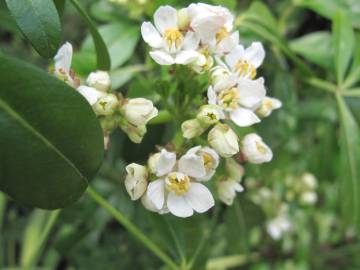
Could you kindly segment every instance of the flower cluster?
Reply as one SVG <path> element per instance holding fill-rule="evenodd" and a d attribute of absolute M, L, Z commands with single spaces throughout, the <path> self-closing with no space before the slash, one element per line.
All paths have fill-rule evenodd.
<path fill-rule="evenodd" d="M 109 73 L 105 71 L 98 71 L 90 73 L 86 80 L 86 84 L 82 85 L 79 78 L 76 76 L 75 72 L 71 70 L 71 66 L 73 51 L 72 45 L 67 42 L 59 49 L 54 59 L 55 65 L 53 73 L 57 77 L 76 89 L 89 103 L 98 117 L 103 129 L 104 135 L 105 148 L 107 148 L 109 143 L 109 135 L 115 128 L 120 127 L 129 137 L 135 143 L 140 143 L 146 132 L 146 125 L 148 121 L 157 116 L 158 112 L 151 101 L 143 98 L 126 99 L 121 94 L 111 91 L 111 82 Z"/>

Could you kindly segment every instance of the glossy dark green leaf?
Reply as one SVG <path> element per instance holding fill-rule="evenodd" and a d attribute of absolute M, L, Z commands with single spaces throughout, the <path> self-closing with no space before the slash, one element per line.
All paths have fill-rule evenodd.
<path fill-rule="evenodd" d="M 62 17 L 65 9 L 66 0 L 54 0 L 54 3 L 58 12 L 59 16 Z"/>
<path fill-rule="evenodd" d="M 95 115 L 85 99 L 72 88 L 45 72 L 22 62 L 4 56 L 0 56 L 0 150 L 0 189 L 16 200 L 23 204 L 48 209 L 62 208 L 76 201 L 84 192 L 90 179 L 94 176 L 103 159 L 103 142 L 102 131 Z"/>
<path fill-rule="evenodd" d="M 83 8 L 77 0 L 71 0 L 71 2 L 78 11 L 81 14 L 89 28 L 91 34 L 95 45 L 97 60 L 97 68 L 101 70 L 110 70 L 111 64 L 111 62 L 108 50 L 106 45 L 102 37 L 98 31 L 96 26 L 85 10 Z"/>
<path fill-rule="evenodd" d="M 328 70 L 332 71 L 334 70 L 333 59 L 334 54 L 332 45 L 331 40 L 331 34 L 326 31 L 319 31 L 317 32 L 313 32 L 304 36 L 295 39 L 290 42 L 290 48 L 295 52 L 299 54 L 309 61 L 319 66 Z"/>
<path fill-rule="evenodd" d="M 6 0 L 7 5 L 15 19 L 19 28 L 30 42 L 37 52 L 42 56 L 46 58 L 50 58 L 54 56 L 59 46 L 61 38 L 61 26 L 59 17 L 55 6 L 52 1 L 34 0 Z"/>
<path fill-rule="evenodd" d="M 352 28 L 351 22 L 342 12 L 337 12 L 335 17 L 334 17 L 332 30 L 333 34 L 333 44 L 335 53 L 334 56 L 334 61 L 336 72 L 338 84 L 342 83 L 349 66 L 350 61 L 353 54 L 354 45 L 355 43 L 355 39 L 354 32 Z"/>
<path fill-rule="evenodd" d="M 340 140 L 341 152 L 341 158 L 340 185 L 342 208 L 346 221 L 349 223 L 355 224 L 359 232 L 360 229 L 360 132 L 359 127 L 352 113 L 341 96 L 337 96 L 338 107 L 340 116 L 341 128 Z"/>

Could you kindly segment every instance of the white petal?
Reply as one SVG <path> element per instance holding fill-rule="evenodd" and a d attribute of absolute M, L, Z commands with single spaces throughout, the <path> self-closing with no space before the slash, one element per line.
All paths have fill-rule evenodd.
<path fill-rule="evenodd" d="M 160 156 L 157 162 L 156 167 L 156 175 L 158 176 L 162 176 L 171 172 L 173 169 L 175 165 L 176 161 L 176 154 L 171 152 L 169 152 L 164 149 L 163 149 L 160 154 Z"/>
<path fill-rule="evenodd" d="M 88 101 L 90 105 L 94 105 L 98 100 L 98 99 L 104 95 L 104 93 L 99 91 L 92 87 L 84 86 L 79 86 L 77 89 L 80 94 Z"/>
<path fill-rule="evenodd" d="M 237 84 L 238 80 L 238 76 L 234 74 L 232 74 L 227 78 L 218 82 L 214 87 L 215 92 L 220 92 L 222 90 L 226 90 L 231 88 Z"/>
<path fill-rule="evenodd" d="M 203 213 L 210 209 L 210 208 L 214 206 L 214 200 L 212 195 L 208 188 L 203 185 L 199 183 L 192 183 L 191 182 L 189 192 L 184 195 L 185 199 L 190 206 L 197 212 L 199 213 Z"/>
<path fill-rule="evenodd" d="M 212 86 L 211 85 L 208 89 L 207 93 L 208 101 L 209 104 L 216 105 L 217 96 Z"/>
<path fill-rule="evenodd" d="M 146 196 L 147 194 L 148 198 L 158 210 L 162 209 L 164 205 L 165 197 L 165 183 L 163 179 L 159 179 L 152 182 L 150 182 L 148 186 Z"/>
<path fill-rule="evenodd" d="M 188 154 L 192 155 L 197 154 L 197 153 L 201 148 L 201 146 L 196 146 L 191 148 L 185 153 Z"/>
<path fill-rule="evenodd" d="M 248 109 L 240 108 L 239 108 L 236 110 L 231 112 L 230 115 L 231 120 L 237 125 L 241 127 L 245 127 L 250 126 L 256 123 L 258 123 L 261 121 L 260 120 L 255 113 Z"/>
<path fill-rule="evenodd" d="M 194 50 L 184 50 L 186 51 L 181 51 L 176 55 L 175 62 L 176 64 L 180 64 L 185 65 L 190 63 L 194 61 L 199 57 L 199 53 Z"/>
<path fill-rule="evenodd" d="M 147 43 L 152 47 L 154 48 L 158 48 L 162 47 L 162 39 L 159 33 L 156 29 L 151 22 L 144 22 L 141 26 L 141 33 L 144 40 Z"/>
<path fill-rule="evenodd" d="M 245 54 L 245 50 L 243 46 L 241 45 L 239 45 L 235 47 L 233 51 L 232 51 L 227 55 L 225 57 L 225 61 L 228 66 L 232 69 L 233 69 L 236 63 L 240 60 L 244 59 Z"/>
<path fill-rule="evenodd" d="M 262 64 L 265 57 L 265 51 L 261 43 L 259 42 L 253 42 L 250 47 L 248 47 L 245 51 L 245 58 L 246 60 L 257 68 Z"/>
<path fill-rule="evenodd" d="M 157 63 L 161 65 L 171 65 L 175 63 L 175 62 L 172 56 L 169 54 L 163 51 L 158 50 L 156 51 L 151 51 L 150 54 L 151 58 Z"/>
<path fill-rule="evenodd" d="M 239 90 L 240 99 L 239 103 L 245 107 L 250 108 L 254 107 L 260 104 L 265 97 L 266 95 L 266 91 L 264 85 L 256 81 L 246 79 L 242 79 L 238 81 L 238 92 Z"/>
<path fill-rule="evenodd" d="M 219 164 L 219 156 L 215 150 L 209 147 L 206 146 L 202 148 L 202 151 L 208 154 L 213 158 L 214 162 L 215 162 L 214 167 L 215 169 Z"/>
<path fill-rule="evenodd" d="M 239 32 L 237 31 L 225 38 L 218 44 L 216 52 L 220 55 L 231 52 L 236 46 L 239 42 Z"/>
<path fill-rule="evenodd" d="M 197 178 L 203 177 L 206 173 L 204 162 L 203 158 L 194 154 L 186 154 L 180 158 L 179 163 L 179 171 L 187 175 L 192 177 Z"/>
<path fill-rule="evenodd" d="M 177 196 L 174 192 L 170 192 L 168 196 L 167 202 L 167 206 L 170 212 L 174 215 L 180 217 L 188 217 L 193 215 L 193 210 L 190 205 L 186 202 L 184 197 L 182 196 Z"/>
<path fill-rule="evenodd" d="M 199 37 L 193 32 L 190 32 L 189 30 L 185 36 L 183 43 L 183 48 L 186 50 L 196 50 L 198 48 L 200 41 Z"/>
<path fill-rule="evenodd" d="M 173 7 L 166 5 L 168 6 L 162 6 L 158 8 L 154 14 L 154 22 L 156 27 L 159 31 L 162 35 L 166 29 L 172 28 L 176 28 L 178 27 L 177 22 L 177 11 Z"/>
<path fill-rule="evenodd" d="M 72 60 L 73 50 L 72 45 L 68 42 L 65 43 L 65 44 L 61 46 L 54 58 L 55 64 L 55 69 L 57 70 L 62 69 L 65 73 L 69 73 L 71 65 Z"/>

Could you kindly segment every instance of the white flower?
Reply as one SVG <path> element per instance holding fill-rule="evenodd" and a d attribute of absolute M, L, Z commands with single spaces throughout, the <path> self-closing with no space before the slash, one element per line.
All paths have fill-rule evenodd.
<path fill-rule="evenodd" d="M 154 153 L 156 154 L 151 154 L 149 158 L 147 164 L 148 162 L 148 166 L 150 173 L 155 174 L 156 172 L 156 165 L 159 159 L 161 154 L 159 153 Z"/>
<path fill-rule="evenodd" d="M 92 107 L 100 98 L 105 96 L 105 93 L 102 92 L 95 89 L 96 88 L 85 86 L 79 86 L 77 89 L 77 90 L 89 103 Z"/>
<path fill-rule="evenodd" d="M 94 105 L 93 107 L 96 114 L 98 115 L 105 116 L 112 115 L 115 111 L 116 109 L 119 105 L 119 101 L 117 97 L 113 94 L 104 94 L 106 95 L 100 97 Z"/>
<path fill-rule="evenodd" d="M 55 76 L 71 85 L 75 84 L 70 74 L 70 70 L 72 61 L 73 50 L 72 45 L 68 42 L 67 42 L 61 46 L 54 58 L 55 64 Z"/>
<path fill-rule="evenodd" d="M 280 215 L 273 219 L 268 222 L 266 226 L 267 230 L 267 231 L 271 237 L 275 240 L 279 240 L 285 232 L 289 231 L 291 229 L 292 225 L 290 220 L 287 215 L 283 214 L 280 214 Z"/>
<path fill-rule="evenodd" d="M 110 76 L 108 72 L 99 70 L 99 71 L 94 72 L 90 73 L 86 81 L 86 82 L 88 86 L 96 88 L 98 90 L 103 92 L 107 92 L 110 88 L 111 84 Z"/>
<path fill-rule="evenodd" d="M 211 147 L 214 148 L 219 155 L 225 158 L 231 157 L 239 152 L 239 140 L 235 132 L 228 126 L 224 124 L 217 124 L 216 126 L 212 128 L 208 134 L 208 141 Z"/>
<path fill-rule="evenodd" d="M 259 115 L 261 117 L 267 117 L 271 114 L 273 110 L 281 108 L 282 104 L 283 103 L 279 100 L 275 98 L 269 97 L 265 97 L 262 101 L 258 109 L 257 107 L 256 114 Z"/>
<path fill-rule="evenodd" d="M 175 154 L 164 150 L 163 149 L 156 165 L 156 173 L 159 178 L 148 185 L 147 196 L 154 206 L 159 211 L 167 207 L 172 214 L 179 217 L 190 217 L 194 212 L 203 213 L 210 209 L 214 204 L 214 200 L 209 190 L 203 185 L 196 182 L 196 179 L 203 177 L 206 173 L 206 171 L 203 158 L 194 154 L 187 154 L 181 157 L 177 163 Z"/>
<path fill-rule="evenodd" d="M 300 197 L 300 201 L 304 204 L 309 205 L 315 204 L 317 200 L 317 196 L 316 192 L 311 191 L 307 191 L 307 192 L 302 193 Z"/>
<path fill-rule="evenodd" d="M 195 137 L 200 136 L 208 127 L 208 125 L 202 123 L 200 120 L 196 119 L 191 119 L 183 122 L 181 126 L 183 137 L 187 139 L 191 139 Z"/>
<path fill-rule="evenodd" d="M 257 80 L 241 79 L 237 81 L 233 81 L 234 85 L 227 85 L 227 89 L 219 90 L 219 88 L 217 93 L 211 85 L 208 89 L 207 96 L 208 94 L 208 103 L 211 104 L 220 106 L 233 122 L 237 125 L 241 127 L 251 126 L 256 123 L 260 122 L 260 120 L 254 112 L 254 108 L 258 106 L 266 95 L 266 91 L 264 85 L 264 81 L 261 77 Z"/>
<path fill-rule="evenodd" d="M 178 20 L 178 15 L 177 10 L 169 6 L 161 6 L 156 11 L 154 15 L 155 28 L 151 22 L 144 22 L 141 27 L 141 31 L 144 41 L 150 45 L 153 49 L 150 54 L 154 61 L 161 65 L 181 64 L 185 65 L 190 63 L 197 59 L 198 55 L 197 49 L 199 44 L 199 40 L 194 32 L 189 31 L 185 32 L 179 29 Z"/>
<path fill-rule="evenodd" d="M 241 143 L 241 151 L 244 156 L 248 162 L 256 164 L 260 164 L 265 162 L 269 162 L 272 158 L 273 154 L 270 148 L 265 144 L 260 136 L 254 133 L 251 133 L 246 135 L 243 139 Z"/>
<path fill-rule="evenodd" d="M 126 166 L 126 169 L 127 175 L 125 179 L 125 185 L 126 189 L 130 196 L 132 200 L 136 200 L 140 198 L 145 192 L 147 188 L 147 183 L 148 173 L 146 167 L 139 165 L 135 163 L 129 164 L 131 165 Z"/>
<path fill-rule="evenodd" d="M 241 77 L 252 79 L 256 78 L 256 70 L 262 63 L 265 57 L 265 50 L 260 42 L 253 42 L 250 47 L 245 49 L 242 45 L 237 45 L 235 49 L 225 56 L 225 61 L 226 63 L 232 71 Z"/>
<path fill-rule="evenodd" d="M 232 86 L 236 85 L 238 79 L 236 75 L 232 74 L 232 73 L 228 68 L 221 66 L 217 66 L 213 68 L 212 68 L 210 73 L 211 83 L 215 92 L 218 92 L 222 90 L 231 88 Z"/>
<path fill-rule="evenodd" d="M 225 118 L 225 116 L 222 110 L 219 106 L 213 105 L 202 105 L 199 112 L 197 115 L 197 119 L 203 123 L 207 125 L 211 125 L 216 123 Z"/>
<path fill-rule="evenodd" d="M 146 192 L 145 192 L 143 196 L 141 197 L 141 201 L 143 205 L 146 209 L 150 211 L 159 213 L 160 214 L 165 214 L 169 212 L 169 211 L 166 205 L 164 205 L 162 209 L 158 210 L 152 201 L 151 201 Z"/>
<path fill-rule="evenodd" d="M 214 64 L 214 60 L 211 54 L 208 50 L 204 49 L 198 50 L 199 54 L 196 60 L 191 63 L 190 66 L 194 71 L 200 74 L 205 73 L 203 72 L 207 71 L 212 68 L 213 64 Z"/>
<path fill-rule="evenodd" d="M 201 157 L 203 160 L 204 165 L 206 173 L 203 177 L 200 177 L 196 180 L 201 181 L 206 181 L 210 180 L 215 173 L 217 166 L 218 168 L 219 162 L 219 157 L 215 150 L 209 147 L 205 147 L 197 146 L 192 148 L 187 151 L 186 155 L 195 155 Z"/>
<path fill-rule="evenodd" d="M 226 161 L 225 165 L 227 174 L 227 178 L 219 180 L 216 184 L 217 184 L 217 190 L 219 198 L 222 202 L 228 205 L 232 205 L 235 197 L 236 197 L 236 192 L 242 192 L 244 189 L 242 185 L 240 183 L 244 174 L 244 168 L 233 159 L 229 158 L 230 159 L 226 159 Z"/>
<path fill-rule="evenodd" d="M 301 178 L 302 181 L 306 187 L 307 188 L 311 190 L 314 190 L 317 186 L 317 182 L 316 178 L 313 174 L 309 173 L 304 173 Z"/>
<path fill-rule="evenodd" d="M 142 98 L 136 98 L 132 99 L 126 100 L 121 109 L 122 112 L 127 121 L 132 124 L 136 126 L 144 125 L 158 114 L 158 110 L 154 107 L 152 102 L 149 100 Z"/>

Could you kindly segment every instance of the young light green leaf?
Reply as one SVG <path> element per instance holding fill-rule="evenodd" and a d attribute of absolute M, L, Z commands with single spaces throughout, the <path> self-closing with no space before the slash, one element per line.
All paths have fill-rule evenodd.
<path fill-rule="evenodd" d="M 360 207 L 359 203 L 360 199 L 360 132 L 358 124 L 357 124 L 353 115 L 343 99 L 340 95 L 337 95 L 337 100 L 340 118 L 341 126 L 340 144 L 341 148 L 341 156 L 340 187 L 342 206 L 344 216 L 347 222 L 356 225 L 357 229 L 360 230 Z"/>
<path fill-rule="evenodd" d="M 110 70 L 111 64 L 111 62 L 108 50 L 106 45 L 102 37 L 98 31 L 96 26 L 90 17 L 77 0 L 71 0 L 71 2 L 78 11 L 81 14 L 89 28 L 91 34 L 95 45 L 97 60 L 97 68 L 101 70 Z"/>
<path fill-rule="evenodd" d="M 55 6 L 53 1 L 34 0 L 6 0 L 7 6 L 15 19 L 19 28 L 25 36 L 31 43 L 35 50 L 42 56 L 46 58 L 50 58 L 54 56 L 60 44 L 61 28 L 60 20 Z"/>
<path fill-rule="evenodd" d="M 98 120 L 87 102 L 76 90 L 45 72 L 23 62 L 4 56 L 0 56 L 0 89 L 0 189 L 16 200 L 23 204 L 48 209 L 62 208 L 76 201 L 84 192 L 90 179 L 95 175 L 103 159 L 103 135 Z"/>
<path fill-rule="evenodd" d="M 321 67 L 326 69 L 332 71 L 334 70 L 333 61 L 333 56 L 334 54 L 331 40 L 331 36 L 330 32 L 324 31 L 319 31 L 317 32 L 313 32 L 304 36 L 294 39 L 289 44 L 291 49 L 295 52 L 299 54 L 309 61 L 320 66 Z"/>
<path fill-rule="evenodd" d="M 353 52 L 355 40 L 354 32 L 350 20 L 343 13 L 337 12 L 334 18 L 333 23 L 332 29 L 334 52 L 335 50 L 334 61 L 338 84 L 342 84 L 346 73 L 348 69 L 349 65 Z"/>

